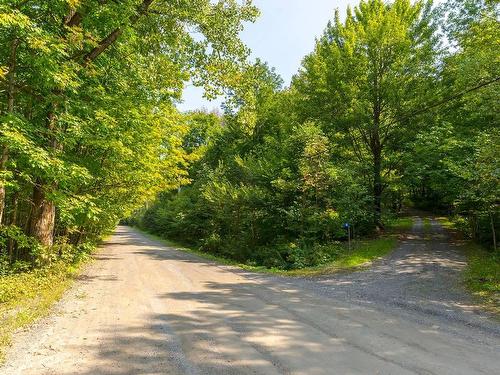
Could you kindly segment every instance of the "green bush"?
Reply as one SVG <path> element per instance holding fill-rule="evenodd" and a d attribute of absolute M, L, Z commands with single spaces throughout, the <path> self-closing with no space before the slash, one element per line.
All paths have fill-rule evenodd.
<path fill-rule="evenodd" d="M 21 228 L 12 225 L 10 226 L 4 226 L 0 227 L 0 254 L 2 254 L 9 259 L 9 262 L 21 261 L 22 262 L 31 262 L 34 266 L 39 260 L 41 261 L 44 256 L 45 249 L 32 237 L 25 235 Z"/>
<path fill-rule="evenodd" d="M 500 251 L 489 251 L 477 244 L 473 243 L 469 243 L 466 247 L 466 252 L 468 263 L 465 274 L 465 280 L 469 288 L 477 295 L 486 299 L 500 313 Z"/>
<path fill-rule="evenodd" d="M 7 275 L 16 274 L 29 271 L 38 268 L 42 269 L 57 263 L 71 264 L 76 263 L 84 259 L 95 247 L 95 243 L 88 241 L 78 245 L 70 244 L 66 237 L 58 237 L 56 243 L 52 246 L 42 246 L 32 237 L 25 235 L 21 229 L 15 226 L 4 226 L 0 228 L 0 275 Z"/>
<path fill-rule="evenodd" d="M 207 238 L 203 239 L 200 248 L 200 250 L 211 253 L 220 253 L 220 252 L 222 248 L 223 242 L 220 236 L 216 233 L 211 233 Z"/>

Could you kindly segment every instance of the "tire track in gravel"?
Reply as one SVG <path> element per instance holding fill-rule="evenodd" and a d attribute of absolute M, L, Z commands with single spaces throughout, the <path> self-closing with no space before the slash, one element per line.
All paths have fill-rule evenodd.
<path fill-rule="evenodd" d="M 500 336 L 497 324 L 474 307 L 466 308 L 467 296 L 457 283 L 463 266 L 459 251 L 450 247 L 439 226 L 434 226 L 433 238 L 423 238 L 421 221 L 417 220 L 414 231 L 391 256 L 378 262 L 369 270 L 314 279 L 295 279 L 256 274 L 201 259 L 197 256 L 170 248 L 127 227 L 121 227 L 74 286 L 58 304 L 53 315 L 26 331 L 19 333 L 0 372 L 4 375 L 59 375 L 206 374 L 284 374 L 288 375 L 357 374 L 492 374 L 499 369 Z M 462 324 L 459 316 L 475 324 Z M 424 308 L 437 313 L 426 313 Z"/>

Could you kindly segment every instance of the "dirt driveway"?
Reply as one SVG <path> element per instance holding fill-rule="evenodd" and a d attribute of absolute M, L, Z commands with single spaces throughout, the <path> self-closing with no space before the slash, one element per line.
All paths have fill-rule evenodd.
<path fill-rule="evenodd" d="M 432 242 L 421 238 L 421 224 L 417 221 L 414 236 L 403 243 L 390 258 L 378 263 L 370 270 L 312 280 L 262 276 L 215 264 L 186 253 L 168 248 L 127 227 L 121 227 L 81 278 L 57 306 L 55 313 L 28 331 L 18 334 L 1 374 L 89 374 L 218 374 L 454 374 L 497 374 L 500 367 L 500 325 L 476 308 L 459 283 L 459 274 L 465 263 L 460 252 L 449 245 L 437 226 Z"/>
<path fill-rule="evenodd" d="M 466 266 L 466 259 L 461 248 L 462 243 L 451 240 L 438 222 L 430 219 L 430 228 L 424 229 L 421 217 L 413 217 L 414 224 L 411 232 L 402 239 L 398 247 L 390 256 L 375 263 L 369 269 L 359 272 L 339 274 L 310 279 L 289 280 L 290 283 L 326 296 L 359 304 L 374 305 L 383 309 L 398 309 L 407 313 L 414 313 L 441 317 L 447 323 L 459 323 L 495 331 L 500 334 L 500 326 L 489 319 L 488 315 L 473 297 L 464 289 L 462 272 Z"/>

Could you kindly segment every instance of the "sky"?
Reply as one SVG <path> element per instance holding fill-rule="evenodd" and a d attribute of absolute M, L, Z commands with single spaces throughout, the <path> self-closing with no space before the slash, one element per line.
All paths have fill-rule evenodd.
<path fill-rule="evenodd" d="M 247 24 L 241 35 L 241 39 L 252 51 L 251 58 L 259 58 L 275 68 L 277 73 L 281 75 L 286 85 L 290 83 L 291 78 L 299 69 L 302 59 L 314 49 L 315 38 L 321 35 L 329 20 L 333 19 L 335 9 L 338 8 L 343 16 L 348 4 L 354 5 L 359 2 L 356 0 L 254 0 L 253 3 L 261 10 L 261 15 L 255 23 Z M 209 102 L 202 98 L 203 90 L 189 85 L 184 91 L 183 102 L 177 106 L 182 111 L 204 108 L 208 110 L 219 108 L 220 100 Z"/>

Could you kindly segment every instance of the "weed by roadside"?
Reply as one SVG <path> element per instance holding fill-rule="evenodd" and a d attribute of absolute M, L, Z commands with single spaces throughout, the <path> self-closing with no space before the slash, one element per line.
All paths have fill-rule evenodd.
<path fill-rule="evenodd" d="M 488 251 L 479 245 L 471 242 L 465 246 L 465 251 L 467 258 L 468 265 L 464 274 L 466 284 L 473 294 L 481 298 L 498 314 L 500 314 L 500 252 L 492 252 Z"/>
<path fill-rule="evenodd" d="M 393 251 L 398 243 L 397 239 L 390 237 L 381 237 L 381 238 L 356 241 L 351 251 L 345 251 L 339 258 L 332 262 L 315 267 L 310 267 L 294 270 L 279 272 L 281 274 L 287 276 L 310 277 L 345 271 L 354 270 L 369 266 L 373 261 L 381 258 L 387 255 Z"/>
<path fill-rule="evenodd" d="M 429 234 L 432 230 L 432 226 L 431 219 L 427 217 L 426 216 L 423 220 L 423 226 L 424 232 L 425 234 Z"/>
<path fill-rule="evenodd" d="M 392 237 L 385 237 L 356 241 L 353 243 L 353 247 L 351 251 L 347 250 L 347 246 L 343 246 L 343 251 L 335 260 L 318 266 L 289 270 L 285 270 L 277 268 L 269 268 L 240 263 L 233 260 L 214 255 L 191 247 L 186 247 L 141 230 L 144 235 L 152 239 L 163 243 L 167 246 L 176 248 L 178 250 L 192 253 L 202 258 L 220 263 L 226 265 L 236 266 L 245 270 L 286 276 L 292 276 L 301 277 L 316 276 L 331 273 L 352 270 L 368 265 L 373 261 L 389 254 L 396 246 L 398 242 L 396 238 Z"/>
<path fill-rule="evenodd" d="M 5 356 L 5 352 L 11 341 L 13 333 L 17 330 L 25 326 L 46 315 L 54 303 L 59 300 L 63 293 L 70 285 L 79 268 L 82 258 L 79 263 L 68 263 L 61 261 L 44 268 L 8 274 L 0 276 L 0 364 Z"/>
<path fill-rule="evenodd" d="M 411 217 L 398 217 L 392 219 L 387 222 L 386 229 L 390 232 L 408 232 L 412 229 L 413 225 L 413 218 Z"/>

